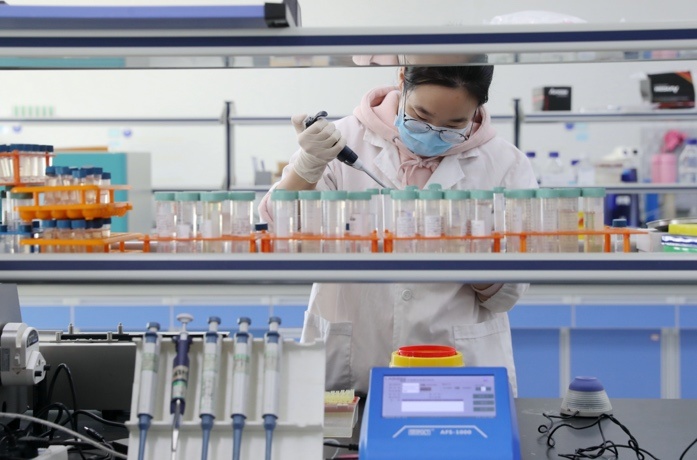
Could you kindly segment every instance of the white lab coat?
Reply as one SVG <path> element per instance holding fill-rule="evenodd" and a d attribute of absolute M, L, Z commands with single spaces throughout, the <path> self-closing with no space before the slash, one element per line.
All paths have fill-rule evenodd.
<path fill-rule="evenodd" d="M 342 284 L 316 283 L 312 289 L 301 338 L 302 343 L 323 339 L 327 347 L 326 387 L 330 390 L 354 388 L 359 391 L 367 391 L 370 368 L 378 366 L 388 366 L 392 352 L 402 346 L 420 344 L 440 344 L 453 346 L 463 353 L 466 366 L 507 366 L 513 393 L 517 391 L 510 327 L 507 314 L 527 288 L 527 284 L 505 284 L 491 298 L 482 302 L 470 285 L 457 283 L 346 283 Z M 496 186 L 511 188 L 538 188 L 530 163 L 524 154 L 503 139 L 495 137 L 482 145 L 464 153 L 445 156 L 426 184 L 437 183 L 444 189 L 491 189 Z M 348 144 L 359 156 L 365 165 L 389 187 L 403 188 L 398 178 L 399 158 L 395 146 L 364 127 L 354 115 L 335 122 Z M 377 186 L 368 175 L 333 160 L 317 185 L 317 190 L 363 190 Z M 260 208 L 262 216 L 271 219 L 264 200 Z"/>

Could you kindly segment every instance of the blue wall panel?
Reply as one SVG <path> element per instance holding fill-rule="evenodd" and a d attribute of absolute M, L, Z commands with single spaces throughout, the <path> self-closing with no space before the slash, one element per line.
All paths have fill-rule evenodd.
<path fill-rule="evenodd" d="M 249 317 L 251 320 L 251 329 L 256 330 L 261 329 L 266 330 L 268 326 L 268 321 L 270 314 L 270 308 L 266 305 L 231 305 L 229 306 L 178 306 L 174 308 L 175 329 L 179 329 L 179 324 L 176 320 L 176 316 L 180 313 L 188 313 L 194 316 L 194 321 L 190 324 L 189 329 L 193 331 L 203 331 L 208 329 L 208 318 L 211 316 L 218 316 L 221 320 L 220 330 L 235 333 L 238 329 L 237 321 L 239 317 Z"/>
<path fill-rule="evenodd" d="M 683 330 L 680 335 L 680 339 L 681 391 L 681 398 L 697 398 L 697 331 L 691 330 Z"/>
<path fill-rule="evenodd" d="M 67 330 L 70 322 L 70 308 L 66 306 L 55 307 L 53 306 L 34 306 L 21 308 L 22 321 L 30 326 L 38 329 Z"/>
<path fill-rule="evenodd" d="M 512 329 L 512 335 L 514 356 L 518 381 L 518 396 L 529 398 L 552 398 L 559 397 L 560 373 L 559 364 L 560 360 L 559 351 L 559 331 L 547 329 Z"/>
<path fill-rule="evenodd" d="M 683 328 L 697 329 L 697 305 L 686 305 L 680 307 L 680 327 Z"/>
<path fill-rule="evenodd" d="M 75 327 L 82 331 L 115 331 L 119 323 L 122 323 L 125 331 L 144 331 L 148 322 L 159 322 L 163 331 L 168 330 L 170 323 L 170 307 L 162 306 L 100 306 L 79 306 L 75 307 Z"/>
<path fill-rule="evenodd" d="M 512 327 L 517 328 L 551 328 L 570 327 L 572 320 L 571 305 L 557 304 L 551 305 L 543 304 L 539 305 L 522 303 L 515 306 L 509 313 L 509 319 Z"/>
<path fill-rule="evenodd" d="M 302 328 L 304 321 L 304 314 L 307 308 L 305 305 L 282 305 L 282 306 L 273 306 L 273 315 L 280 317 L 282 321 L 281 326 L 283 328 Z"/>
<path fill-rule="evenodd" d="M 616 397 L 627 398 L 661 398 L 661 381 L 660 330 L 571 330 L 571 378 L 578 376 L 596 376 L 604 385 L 610 398 Z"/>
<path fill-rule="evenodd" d="M 576 307 L 576 319 L 575 326 L 581 328 L 632 328 L 636 329 L 649 328 L 675 327 L 675 308 L 671 305 L 582 305 Z"/>

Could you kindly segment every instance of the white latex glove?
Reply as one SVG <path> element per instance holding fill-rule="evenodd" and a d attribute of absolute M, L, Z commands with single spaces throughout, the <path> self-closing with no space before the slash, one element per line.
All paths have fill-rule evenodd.
<path fill-rule="evenodd" d="M 297 134 L 298 142 L 302 150 L 294 162 L 293 167 L 296 173 L 303 179 L 309 183 L 317 183 L 321 178 L 327 164 L 337 157 L 346 144 L 346 140 L 342 136 L 340 131 L 336 129 L 335 125 L 322 118 L 306 129 L 304 124 L 307 114 L 294 115 L 291 119 Z"/>

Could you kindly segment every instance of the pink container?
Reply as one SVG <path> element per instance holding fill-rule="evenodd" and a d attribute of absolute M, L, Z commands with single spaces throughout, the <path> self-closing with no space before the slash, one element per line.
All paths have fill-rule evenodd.
<path fill-rule="evenodd" d="M 653 155 L 651 159 L 651 179 L 652 183 L 677 183 L 677 156 L 672 153 L 666 153 L 664 152 Z"/>

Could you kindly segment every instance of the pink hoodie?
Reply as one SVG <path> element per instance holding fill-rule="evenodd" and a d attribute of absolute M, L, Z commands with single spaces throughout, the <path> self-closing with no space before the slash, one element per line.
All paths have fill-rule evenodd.
<path fill-rule="evenodd" d="M 484 106 L 479 108 L 474 121 L 473 133 L 468 140 L 463 143 L 455 145 L 443 154 L 437 157 L 420 157 L 409 150 L 401 141 L 398 130 L 394 123 L 398 110 L 400 99 L 400 90 L 396 87 L 385 87 L 375 89 L 367 93 L 353 113 L 363 125 L 397 147 L 400 157 L 400 172 L 403 176 L 402 183 L 406 185 L 415 185 L 422 189 L 444 156 L 463 153 L 479 146 L 491 140 L 497 134 L 491 125 L 490 116 Z"/>

